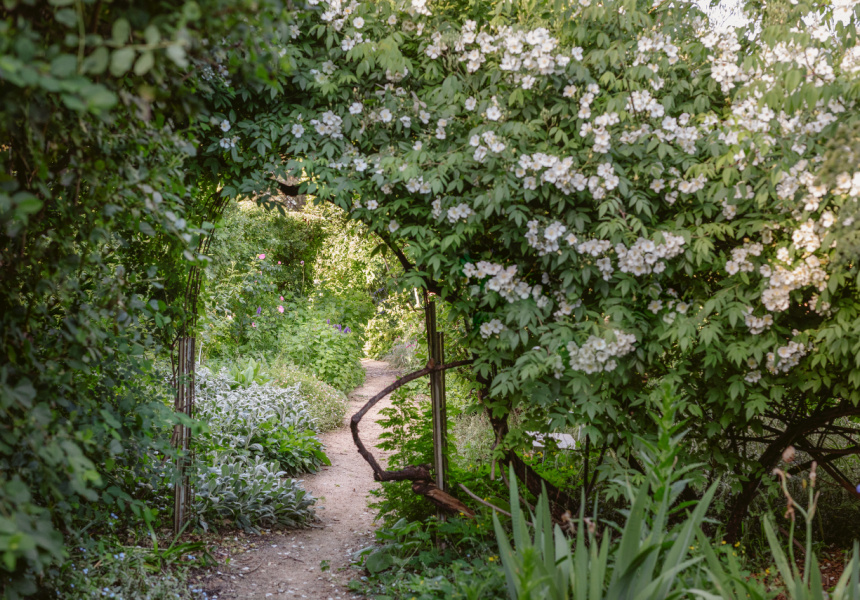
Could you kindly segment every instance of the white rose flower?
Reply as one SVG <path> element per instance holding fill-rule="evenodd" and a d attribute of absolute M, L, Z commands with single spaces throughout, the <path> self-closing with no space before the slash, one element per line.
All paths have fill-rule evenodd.
<path fill-rule="evenodd" d="M 221 128 L 223 132 L 227 132 L 231 129 L 231 125 L 229 121 L 227 120 L 223 120 L 220 125 L 220 129 Z"/>
<path fill-rule="evenodd" d="M 387 108 L 383 108 L 379 114 L 380 119 L 385 123 L 391 122 L 393 118 L 391 111 Z"/>
<path fill-rule="evenodd" d="M 361 114 L 363 110 L 363 105 L 358 102 L 354 102 L 349 108 L 349 110 L 350 114 L 355 115 Z"/>
<path fill-rule="evenodd" d="M 353 20 L 353 26 L 357 29 L 361 29 L 365 23 L 364 19 L 361 16 L 357 17 Z"/>
<path fill-rule="evenodd" d="M 304 127 L 300 124 L 294 124 L 291 129 L 291 133 L 297 138 L 301 138 L 304 132 Z"/>
<path fill-rule="evenodd" d="M 465 102 L 465 109 L 469 111 L 474 111 L 477 105 L 477 101 L 473 97 L 469 97 Z"/>
<path fill-rule="evenodd" d="M 486 115 L 487 118 L 492 121 L 497 121 L 501 118 L 502 114 L 500 109 L 496 106 L 492 106 L 488 108 Z"/>

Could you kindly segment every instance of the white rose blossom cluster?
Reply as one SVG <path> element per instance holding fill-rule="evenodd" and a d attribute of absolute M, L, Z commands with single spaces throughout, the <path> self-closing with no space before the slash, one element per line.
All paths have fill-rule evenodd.
<path fill-rule="evenodd" d="M 460 35 L 454 46 L 455 51 L 460 53 L 459 60 L 466 63 L 466 70 L 470 73 L 476 73 L 489 58 L 498 56 L 498 69 L 511 74 L 513 83 L 527 90 L 533 88 L 538 81 L 538 77 L 562 73 L 573 57 L 579 61 L 582 57 L 582 49 L 575 48 L 569 55 L 556 52 L 558 45 L 558 40 L 550 35 L 548 29 L 540 28 L 529 31 L 520 30 L 509 27 L 500 27 L 495 35 L 485 30 L 478 32 L 476 21 L 467 20 L 461 29 Z M 435 39 L 432 49 L 427 49 L 428 56 L 435 59 L 445 48 Z"/>
<path fill-rule="evenodd" d="M 753 272 L 755 268 L 754 264 L 748 260 L 748 256 L 760 256 L 764 248 L 761 243 L 746 243 L 742 247 L 731 249 L 732 258 L 726 262 L 725 268 L 727 273 L 731 276 L 741 272 Z"/>
<path fill-rule="evenodd" d="M 836 179 L 836 189 L 839 193 L 844 194 L 852 198 L 856 198 L 860 197 L 860 171 L 853 173 L 853 177 L 846 172 L 844 172 L 839 174 Z"/>
<path fill-rule="evenodd" d="M 576 116 L 581 119 L 589 119 L 591 116 L 591 105 L 600 91 L 599 85 L 591 83 L 586 86 L 586 92 L 579 99 L 580 108 Z M 568 88 L 572 88 L 574 86 L 567 86 L 569 87 L 564 89 L 566 94 Z"/>
<path fill-rule="evenodd" d="M 771 374 L 786 373 L 794 367 L 798 365 L 800 361 L 807 353 L 807 347 L 791 340 L 787 345 L 777 348 L 776 353 L 772 352 L 767 353 L 766 358 L 766 368 Z"/>
<path fill-rule="evenodd" d="M 487 289 L 498 293 L 510 303 L 531 298 L 535 300 L 539 308 L 547 306 L 550 302 L 549 298 L 542 293 L 543 289 L 541 285 L 532 286 L 523 280 L 517 277 L 518 268 L 515 264 L 506 268 L 501 265 L 481 260 L 477 263 L 466 263 L 463 268 L 464 276 L 468 279 L 475 278 L 480 280 L 490 277 L 486 285 Z"/>
<path fill-rule="evenodd" d="M 498 334 L 507 329 L 499 319 L 493 319 L 480 325 L 480 335 L 485 339 Z"/>
<path fill-rule="evenodd" d="M 345 24 L 348 17 L 356 12 L 360 4 L 354 0 L 347 5 L 341 0 L 327 0 L 323 3 L 326 9 L 320 16 L 320 19 L 325 22 L 331 23 L 333 28 L 337 31 L 341 30 Z M 315 5 L 320 4 L 320 0 L 308 0 L 310 5 Z"/>
<path fill-rule="evenodd" d="M 594 119 L 594 125 L 586 121 L 580 128 L 580 136 L 585 137 L 590 134 L 594 134 L 594 143 L 591 149 L 596 153 L 603 154 L 608 153 L 611 149 L 611 135 L 607 127 L 620 123 L 620 118 L 617 113 L 614 112 L 601 115 Z"/>
<path fill-rule="evenodd" d="M 597 166 L 597 174 L 589 177 L 573 169 L 574 160 L 571 156 L 561 159 L 555 156 L 539 152 L 532 155 L 523 154 L 519 157 L 518 165 L 514 170 L 515 176 L 523 180 L 523 188 L 529 190 L 537 190 L 538 180 L 535 176 L 540 172 L 540 183 L 550 183 L 567 195 L 588 189 L 594 199 L 598 200 L 604 198 L 607 192 L 616 189 L 621 179 L 616 175 L 613 164 L 606 161 Z M 528 175 L 530 171 L 536 175 Z"/>
<path fill-rule="evenodd" d="M 744 312 L 744 323 L 752 334 L 757 335 L 762 333 L 773 325 L 774 321 L 772 315 L 766 314 L 762 317 L 758 317 L 753 314 L 753 307 L 747 307 Z"/>
<path fill-rule="evenodd" d="M 675 64 L 679 59 L 679 48 L 672 43 L 671 36 L 657 32 L 649 35 L 640 37 L 637 43 L 637 53 L 633 62 L 633 66 L 644 65 L 650 65 L 653 58 L 653 54 L 660 53 L 664 54 L 667 60 L 670 65 Z M 651 70 L 656 70 L 653 66 Z"/>
<path fill-rule="evenodd" d="M 495 132 L 488 130 L 479 135 L 477 134 L 472 135 L 469 141 L 470 145 L 475 148 L 473 157 L 476 162 L 482 163 L 486 161 L 489 152 L 499 154 L 505 151 L 507 147 L 505 143 L 497 136 Z"/>
<path fill-rule="evenodd" d="M 556 220 L 545 228 L 541 234 L 538 220 L 532 220 L 527 223 L 528 230 L 525 237 L 531 246 L 539 251 L 539 255 L 542 256 L 551 252 L 555 252 L 559 250 L 559 240 L 567 230 L 566 226 Z"/>
<path fill-rule="evenodd" d="M 311 119 L 309 124 L 313 125 L 318 134 L 331 137 L 333 139 L 343 139 L 342 126 L 343 119 L 332 111 L 326 111 L 321 115 L 320 119 Z"/>
<path fill-rule="evenodd" d="M 468 204 L 464 203 L 461 203 L 452 207 L 447 210 L 447 218 L 450 223 L 454 223 L 461 220 L 466 221 L 474 212 Z"/>
<path fill-rule="evenodd" d="M 711 63 L 711 76 L 721 87 L 722 93 L 727 94 L 735 87 L 735 83 L 747 81 L 748 77 L 739 66 L 741 46 L 735 32 L 710 32 L 702 38 L 702 42 L 706 48 L 715 52 L 708 56 Z"/>
<path fill-rule="evenodd" d="M 790 292 L 814 284 L 821 292 L 825 289 L 828 276 L 825 270 L 821 266 L 821 262 L 819 258 L 813 255 L 800 262 L 791 272 L 780 265 L 776 266 L 768 276 L 767 287 L 762 293 L 762 301 L 766 309 L 772 312 L 781 312 L 787 310 L 789 306 Z"/>
<path fill-rule="evenodd" d="M 676 118 L 669 116 L 664 117 L 661 122 L 660 128 L 655 129 L 652 135 L 662 142 L 674 142 L 684 151 L 691 155 L 696 153 L 696 142 L 702 137 L 702 133 L 710 131 L 713 127 L 715 123 L 711 120 L 705 120 L 699 127 L 691 123 L 691 115 L 688 113 L 683 113 Z"/>
<path fill-rule="evenodd" d="M 656 119 L 664 116 L 665 110 L 662 104 L 655 98 L 651 94 L 648 90 L 632 91 L 626 107 L 626 111 L 634 113 L 647 112 L 651 118 Z"/>
<path fill-rule="evenodd" d="M 664 242 L 658 244 L 651 240 L 639 237 L 629 249 L 622 244 L 616 244 L 614 248 L 618 259 L 618 269 L 624 273 L 630 273 L 636 276 L 640 276 L 654 273 L 658 274 L 664 271 L 666 267 L 666 261 L 679 255 L 684 251 L 685 240 L 682 236 L 662 231 Z"/>
<path fill-rule="evenodd" d="M 567 349 L 570 355 L 570 367 L 574 370 L 589 374 L 614 371 L 617 366 L 617 359 L 633 351 L 637 340 L 635 336 L 616 329 L 611 331 L 616 341 L 609 342 L 603 338 L 591 335 L 581 347 L 572 341 L 567 344 Z"/>
<path fill-rule="evenodd" d="M 570 302 L 566 295 L 560 292 L 556 292 L 555 295 L 556 304 L 559 308 L 552 315 L 558 320 L 570 315 L 574 310 L 582 305 L 582 300 L 577 300 Z"/>

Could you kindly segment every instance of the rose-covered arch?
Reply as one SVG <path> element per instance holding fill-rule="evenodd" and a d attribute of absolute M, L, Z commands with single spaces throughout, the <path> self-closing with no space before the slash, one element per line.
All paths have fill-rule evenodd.
<path fill-rule="evenodd" d="M 787 443 L 805 451 L 846 487 L 835 460 L 857 452 L 860 327 L 854 263 L 839 262 L 840 241 L 853 225 L 853 207 L 860 192 L 860 170 L 853 155 L 827 179 L 819 177 L 831 137 L 855 120 L 856 74 L 860 70 L 855 3 L 771 3 L 749 37 L 742 31 L 714 32 L 704 15 L 684 1 L 592 1 L 561 3 L 333 2 L 262 6 L 258 75 L 271 83 L 265 90 L 228 75 L 242 61 L 243 49 L 226 39 L 213 45 L 209 97 L 218 118 L 203 159 L 219 174 L 224 196 L 282 191 L 334 202 L 379 234 L 407 270 L 407 281 L 438 293 L 471 328 L 461 343 L 483 388 L 481 399 L 499 436 L 508 436 L 506 414 L 520 410 L 530 431 L 579 425 L 590 444 L 624 453 L 649 431 L 653 391 L 663 381 L 675 387 L 683 416 L 694 424 L 694 445 L 717 474 L 743 471 L 730 529 L 735 532 L 763 474 L 772 468 Z M 507 452 L 530 487 L 541 487 L 514 452 Z M 298 177 L 297 187 L 276 182 Z"/>

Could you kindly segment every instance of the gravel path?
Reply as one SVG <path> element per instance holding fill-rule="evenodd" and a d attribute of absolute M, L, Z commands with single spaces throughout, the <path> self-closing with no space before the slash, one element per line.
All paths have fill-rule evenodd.
<path fill-rule="evenodd" d="M 205 586 L 221 600 L 233 599 L 298 598 L 317 600 L 336 600 L 354 597 L 345 585 L 357 574 L 348 567 L 352 552 L 372 544 L 375 524 L 371 510 L 366 506 L 371 498 L 370 491 L 378 485 L 373 481 L 371 468 L 356 451 L 347 420 L 363 406 L 366 401 L 396 379 L 396 372 L 386 363 L 365 358 L 362 363 L 367 375 L 365 384 L 349 394 L 350 404 L 342 427 L 319 436 L 333 465 L 305 478 L 303 486 L 319 499 L 316 506 L 319 522 L 312 528 L 269 535 L 258 539 L 257 547 L 233 558 L 231 567 L 220 570 L 221 576 L 207 582 Z M 362 419 L 362 439 L 370 449 L 375 445 L 383 428 L 376 423 L 379 411 L 390 404 L 387 396 Z M 384 459 L 385 454 L 374 448 L 374 455 Z"/>

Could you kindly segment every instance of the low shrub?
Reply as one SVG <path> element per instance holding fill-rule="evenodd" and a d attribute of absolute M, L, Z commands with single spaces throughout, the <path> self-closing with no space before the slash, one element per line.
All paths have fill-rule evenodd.
<path fill-rule="evenodd" d="M 341 426 L 348 406 L 348 400 L 345 394 L 339 390 L 291 364 L 279 360 L 271 369 L 272 375 L 277 384 L 284 387 L 297 386 L 299 395 L 304 402 L 307 410 L 314 423 L 315 431 L 320 432 L 329 431 Z"/>
<path fill-rule="evenodd" d="M 288 473 L 279 469 L 279 464 L 259 456 L 248 456 L 239 454 L 214 452 L 205 458 L 212 466 L 199 468 L 195 485 L 195 498 L 192 506 L 193 522 L 205 530 L 216 524 L 233 524 L 248 532 L 259 533 L 259 528 L 295 527 L 305 524 L 314 517 L 313 508 L 314 498 L 301 488 L 297 480 L 284 478 Z"/>
<path fill-rule="evenodd" d="M 397 370 L 416 370 L 422 367 L 426 361 L 426 357 L 422 356 L 418 351 L 418 343 L 414 340 L 403 340 L 397 339 L 386 354 L 381 358 Z"/>
<path fill-rule="evenodd" d="M 261 433 L 261 428 L 265 425 L 302 430 L 313 428 L 313 420 L 299 394 L 297 385 L 283 388 L 268 384 L 264 385 L 252 383 L 246 387 L 235 390 L 231 388 L 232 380 L 225 369 L 216 374 L 202 367 L 197 373 L 196 384 L 196 417 L 208 425 L 210 431 L 202 437 L 215 447 L 248 448 Z M 264 432 L 272 431 L 270 426 Z"/>
<path fill-rule="evenodd" d="M 309 372 L 338 390 L 347 393 L 364 382 L 365 373 L 360 361 L 362 354 L 362 341 L 359 335 L 346 324 L 333 321 L 323 313 L 298 303 L 287 308 L 285 324 L 277 332 L 276 348 L 282 348 L 282 358 Z"/>
<path fill-rule="evenodd" d="M 118 600 L 163 600 L 181 598 L 198 597 L 188 586 L 186 569 L 181 568 L 166 572 L 154 568 L 148 560 L 151 550 L 116 546 L 103 553 L 90 556 L 86 553 L 80 553 L 78 560 L 70 561 L 57 571 L 56 579 L 53 583 L 58 597 L 73 599 L 108 598 Z"/>
<path fill-rule="evenodd" d="M 262 434 L 254 444 L 255 448 L 261 447 L 263 457 L 277 462 L 282 470 L 291 476 L 303 473 L 316 473 L 322 465 L 331 465 L 330 461 L 324 452 L 322 444 L 312 430 L 296 431 L 293 427 L 283 428 L 275 428 L 265 423 L 262 429 Z"/>
<path fill-rule="evenodd" d="M 368 575 L 349 584 L 352 589 L 374 598 L 413 598 L 417 600 L 465 600 L 502 597 L 504 590 L 504 575 L 494 555 L 496 551 L 489 521 L 480 516 L 475 520 L 452 518 L 440 522 L 434 517 L 420 522 L 401 519 L 376 531 L 376 544 L 358 551 L 356 559 L 367 571 Z"/>
<path fill-rule="evenodd" d="M 258 360 L 251 358 L 246 361 L 233 361 L 227 368 L 228 373 L 230 380 L 230 388 L 234 390 L 241 388 L 246 388 L 255 383 L 259 385 L 264 385 L 271 382 L 272 378 L 267 371 L 266 366 L 262 359 Z"/>
<path fill-rule="evenodd" d="M 300 394 L 298 384 L 283 388 L 268 384 L 260 386 L 252 381 L 244 388 L 230 389 L 234 381 L 225 369 L 215 376 L 207 369 L 201 369 L 197 379 L 198 407 L 197 416 L 208 425 L 209 431 L 198 437 L 196 443 L 201 451 L 233 451 L 240 454 L 258 455 L 278 463 L 281 469 L 290 475 L 317 471 L 322 464 L 331 464 L 323 451 L 323 445 L 315 436 L 312 430 L 315 425 Z"/>

